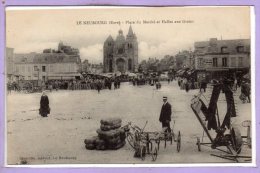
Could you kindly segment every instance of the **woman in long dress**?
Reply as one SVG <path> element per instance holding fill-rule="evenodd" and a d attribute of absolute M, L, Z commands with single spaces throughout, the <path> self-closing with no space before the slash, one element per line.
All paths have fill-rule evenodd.
<path fill-rule="evenodd" d="M 41 97 L 40 104 L 39 114 L 43 117 L 49 117 L 46 115 L 50 114 L 49 100 L 48 97 L 44 91 L 43 92 L 43 93 Z"/>

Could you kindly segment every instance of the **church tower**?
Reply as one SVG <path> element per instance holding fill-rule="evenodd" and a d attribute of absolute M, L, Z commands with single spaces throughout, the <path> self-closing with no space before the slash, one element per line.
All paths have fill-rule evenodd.
<path fill-rule="evenodd" d="M 110 34 L 104 43 L 103 48 L 103 63 L 104 67 L 103 71 L 106 73 L 109 72 L 113 72 L 115 62 L 114 61 L 113 53 L 114 45 L 114 41 L 111 35 Z"/>
<path fill-rule="evenodd" d="M 104 67 L 103 71 L 106 73 L 110 73 L 119 72 L 123 73 L 128 72 L 134 72 L 137 70 L 138 62 L 138 45 L 137 38 L 133 31 L 131 26 L 130 25 L 128 32 L 128 33 L 125 38 L 122 30 L 120 29 L 117 36 L 115 40 L 113 39 L 111 35 L 105 40 L 103 47 L 103 61 Z"/>
<path fill-rule="evenodd" d="M 138 64 L 138 44 L 136 35 L 134 34 L 131 26 L 130 25 L 129 29 L 126 39 L 126 43 L 125 48 L 127 53 L 128 63 L 128 71 L 134 72 L 137 68 Z"/>

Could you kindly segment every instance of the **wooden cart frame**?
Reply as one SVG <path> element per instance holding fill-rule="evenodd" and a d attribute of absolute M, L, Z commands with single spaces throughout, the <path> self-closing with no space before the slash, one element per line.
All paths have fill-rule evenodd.
<path fill-rule="evenodd" d="M 144 131 L 147 121 L 143 128 L 141 128 L 137 126 L 130 123 L 126 126 L 125 127 L 126 134 L 126 138 L 131 147 L 135 150 L 135 157 L 139 157 L 143 160 L 144 160 L 146 155 L 151 155 L 152 157 L 152 161 L 156 161 L 160 147 L 161 140 L 162 141 L 164 141 L 164 148 L 166 148 L 167 144 L 167 142 L 170 142 L 170 144 L 174 144 L 172 143 L 175 142 L 178 144 L 176 146 L 177 152 L 180 152 L 181 146 L 181 134 L 179 130 L 177 134 L 174 133 L 173 128 L 172 128 L 170 132 L 150 132 Z"/>

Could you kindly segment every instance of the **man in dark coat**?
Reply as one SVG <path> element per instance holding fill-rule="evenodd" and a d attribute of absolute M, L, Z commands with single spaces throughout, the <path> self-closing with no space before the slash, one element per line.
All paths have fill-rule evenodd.
<path fill-rule="evenodd" d="M 50 114 L 49 100 L 47 95 L 46 95 L 44 91 L 41 97 L 40 103 L 40 107 L 39 114 L 43 117 L 47 117 L 48 114 Z"/>
<path fill-rule="evenodd" d="M 163 97 L 163 102 L 164 102 L 162 106 L 159 120 L 162 124 L 163 129 L 164 128 L 168 128 L 165 130 L 169 132 L 171 131 L 170 124 L 172 111 L 171 110 L 171 104 L 167 102 L 167 97 Z"/>

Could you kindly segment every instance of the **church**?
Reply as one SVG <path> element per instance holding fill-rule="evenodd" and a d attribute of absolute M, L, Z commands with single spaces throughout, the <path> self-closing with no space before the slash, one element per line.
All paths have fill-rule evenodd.
<path fill-rule="evenodd" d="M 119 72 L 123 73 L 128 72 L 134 72 L 137 70 L 138 62 L 138 45 L 137 38 L 134 32 L 133 31 L 131 26 L 130 25 L 128 32 L 128 33 L 125 38 L 122 30 L 120 29 L 117 36 L 115 40 L 113 39 L 111 35 L 110 34 L 106 40 L 105 40 L 103 48 L 103 56 L 104 72 L 107 73 Z"/>

